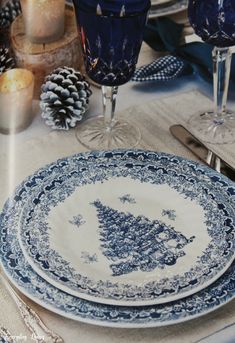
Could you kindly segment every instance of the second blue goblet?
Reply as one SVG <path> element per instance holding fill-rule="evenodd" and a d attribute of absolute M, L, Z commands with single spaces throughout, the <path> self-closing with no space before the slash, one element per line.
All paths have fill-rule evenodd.
<path fill-rule="evenodd" d="M 193 132 L 198 138 L 208 143 L 219 144 L 231 143 L 235 141 L 235 113 L 226 108 L 230 74 L 231 60 L 231 52 L 229 47 L 235 44 L 235 0 L 189 0 L 188 15 L 189 13 L 189 20 L 196 33 L 206 42 L 215 46 L 212 53 L 213 63 L 213 75 L 214 97 L 214 109 L 198 115 L 194 115 L 189 122 Z"/>

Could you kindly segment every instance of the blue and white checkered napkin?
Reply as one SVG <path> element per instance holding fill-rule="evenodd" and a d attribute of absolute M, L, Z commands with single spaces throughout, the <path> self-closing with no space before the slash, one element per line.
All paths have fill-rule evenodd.
<path fill-rule="evenodd" d="M 170 56 L 166 56 L 162 57 L 147 65 L 141 67 L 136 70 L 134 75 L 132 79 L 134 81 L 138 81 L 142 82 L 147 81 L 168 81 L 176 78 L 182 74 L 185 66 L 184 62 L 181 59 L 171 55 Z"/>

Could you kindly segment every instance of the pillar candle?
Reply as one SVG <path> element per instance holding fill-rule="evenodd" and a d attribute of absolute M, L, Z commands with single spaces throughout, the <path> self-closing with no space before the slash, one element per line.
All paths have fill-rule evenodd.
<path fill-rule="evenodd" d="M 22 130 L 26 128 L 31 122 L 33 118 L 32 108 L 32 104 L 34 84 L 34 78 L 33 74 L 29 71 L 25 69 L 16 68 L 8 71 L 4 73 L 0 76 L 0 132 L 5 133 L 14 133 Z"/>
<path fill-rule="evenodd" d="M 56 41 L 62 37 L 64 33 L 65 6 L 65 0 L 20 0 L 23 16 L 25 27 L 25 32 L 29 40 L 33 43 L 50 43 Z"/>

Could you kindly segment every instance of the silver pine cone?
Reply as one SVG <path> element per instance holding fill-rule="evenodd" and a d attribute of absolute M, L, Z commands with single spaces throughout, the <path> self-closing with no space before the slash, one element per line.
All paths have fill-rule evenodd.
<path fill-rule="evenodd" d="M 50 126 L 54 129 L 68 130 L 69 129 L 76 126 L 77 123 L 82 120 L 84 114 L 88 108 L 89 102 L 89 98 L 92 93 L 89 84 L 81 73 L 69 67 L 61 67 L 54 70 L 51 74 L 46 77 L 45 82 L 42 86 L 42 92 L 40 98 L 40 105 L 42 112 L 42 116 L 45 120 L 46 124 Z"/>
<path fill-rule="evenodd" d="M 0 48 L 0 75 L 4 72 L 15 67 L 15 62 L 13 58 L 14 57 L 11 57 L 10 53 L 8 48 Z"/>
<path fill-rule="evenodd" d="M 21 13 L 21 9 L 20 2 L 19 0 L 9 0 L 0 10 L 0 28 L 9 28 L 14 19 Z"/>

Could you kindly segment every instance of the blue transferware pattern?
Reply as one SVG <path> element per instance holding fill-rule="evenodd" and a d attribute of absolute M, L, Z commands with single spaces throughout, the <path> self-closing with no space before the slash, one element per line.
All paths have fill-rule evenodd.
<path fill-rule="evenodd" d="M 86 263 L 90 264 L 96 262 L 98 262 L 98 259 L 96 254 L 91 254 L 86 251 L 83 251 L 81 257 L 84 261 L 84 263 Z"/>
<path fill-rule="evenodd" d="M 134 198 L 133 197 L 132 198 L 130 194 L 126 194 L 121 197 L 119 197 L 119 198 L 122 203 L 126 203 L 135 204 L 136 202 Z"/>
<path fill-rule="evenodd" d="M 69 222 L 70 224 L 75 225 L 78 229 L 81 225 L 85 224 L 85 220 L 84 220 L 82 215 L 81 214 L 77 214 L 79 215 L 73 217 Z"/>
<path fill-rule="evenodd" d="M 190 243 L 195 237 L 188 239 L 179 232 L 175 231 L 173 227 L 170 227 L 163 223 L 157 220 L 151 221 L 144 216 L 135 217 L 129 213 L 119 212 L 107 206 L 104 206 L 98 199 L 93 203 L 97 210 L 97 215 L 100 223 L 99 227 L 101 239 L 101 247 L 104 255 L 113 262 L 110 266 L 114 276 L 118 276 L 140 270 L 148 273 L 156 268 L 164 269 L 168 265 L 175 265 L 178 259 L 186 254 L 183 250 L 184 246 Z"/>
<path fill-rule="evenodd" d="M 62 173 L 68 161 L 63 159 L 40 170 L 33 175 L 29 177 L 17 188 L 13 197 L 7 201 L 1 214 L 0 221 L 0 241 L 1 263 L 8 276 L 19 289 L 29 297 L 41 305 L 63 316 L 89 323 L 106 326 L 121 327 L 150 327 L 174 324 L 192 319 L 208 313 L 227 303 L 235 297 L 235 262 L 231 266 L 223 276 L 212 285 L 208 287 L 196 294 L 180 300 L 162 305 L 158 305 L 138 307 L 128 307 L 110 306 L 99 304 L 74 297 L 55 288 L 35 273 L 24 257 L 19 245 L 17 230 L 18 223 L 23 208 L 31 194 L 39 189 L 47 176 L 55 174 L 60 170 Z M 216 188 L 225 187 L 234 205 L 235 197 L 234 185 L 227 179 L 213 171 L 198 165 L 193 162 L 188 162 L 188 166 L 194 176 L 198 173 L 207 175 L 209 179 L 213 181 Z M 78 155 L 75 160 L 79 165 L 79 160 L 89 156 Z M 146 158 L 150 153 L 142 153 L 142 157 Z M 171 157 L 171 159 L 175 159 L 180 162 L 181 158 Z"/>
<path fill-rule="evenodd" d="M 21 235 L 21 240 L 27 252 L 43 273 L 49 276 L 51 280 L 68 288 L 68 292 L 72 292 L 97 299 L 96 301 L 100 301 L 100 294 L 107 301 L 113 301 L 138 302 L 169 301 L 169 292 L 172 300 L 206 286 L 204 282 L 212 282 L 219 272 L 223 273 L 224 267 L 231 263 L 234 255 L 234 208 L 235 192 L 231 184 L 228 185 L 221 180 L 217 174 L 213 174 L 210 170 L 174 156 L 139 151 L 113 152 L 90 154 L 85 155 L 78 162 L 76 156 L 63 161 L 63 171 L 56 169 L 53 178 L 33 195 L 30 202 L 25 204 L 23 215 L 24 223 L 22 227 L 24 231 Z M 135 287 L 118 282 L 102 281 L 96 282 L 88 277 L 77 274 L 73 268 L 55 251 L 50 249 L 48 237 L 48 227 L 45 214 L 49 213 L 51 207 L 67 198 L 79 185 L 92 184 L 99 181 L 103 182 L 113 176 L 130 176 L 133 180 L 137 179 L 152 184 L 168 184 L 187 199 L 195 201 L 204 209 L 207 229 L 212 240 L 194 268 L 190 269 L 185 275 L 176 276 L 172 279 L 165 277 L 159 282 L 151 282 Z M 119 268 L 116 274 L 123 275 L 123 270 Z M 159 266 L 164 267 L 164 263 L 157 261 Z M 183 250 L 179 249 L 178 253 L 184 254 Z M 176 257 L 171 255 L 170 259 L 176 260 Z M 189 237 L 183 239 L 188 243 Z M 35 204 L 32 210 L 31 202 Z M 35 223 L 30 220 L 36 218 Z M 164 256 L 163 250 L 160 257 Z"/>
<path fill-rule="evenodd" d="M 174 221 L 176 219 L 176 215 L 175 210 L 162 210 L 162 216 L 167 216 L 170 220 Z"/>
<path fill-rule="evenodd" d="M 235 44 L 235 28 L 234 24 L 235 20 L 235 0 L 189 0 L 188 12 L 189 16 L 189 20 L 197 35 L 201 37 L 204 41 L 210 44 L 214 45 L 218 47 L 227 47 L 231 46 Z"/>

